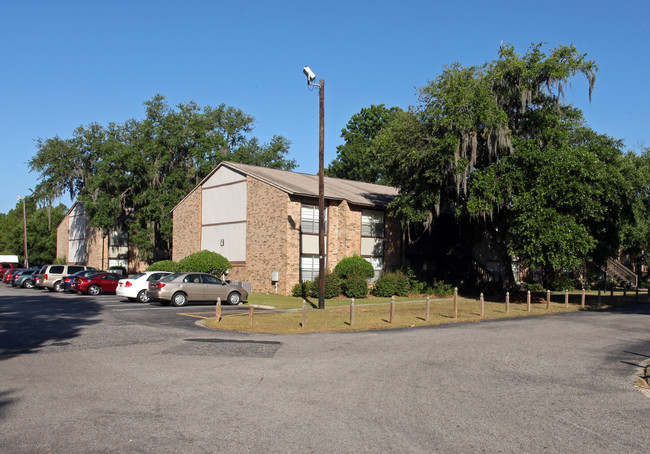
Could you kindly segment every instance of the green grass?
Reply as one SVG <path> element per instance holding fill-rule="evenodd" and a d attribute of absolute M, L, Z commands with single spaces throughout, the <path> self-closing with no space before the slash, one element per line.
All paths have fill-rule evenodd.
<path fill-rule="evenodd" d="M 317 310 L 318 299 L 307 299 L 306 321 L 303 327 L 302 299 L 271 294 L 250 294 L 248 304 L 254 306 L 274 307 L 274 310 L 262 309 L 254 309 L 254 318 L 252 327 L 248 313 L 224 316 L 218 323 L 214 317 L 205 319 L 205 326 L 216 329 L 246 332 L 273 333 L 289 334 L 319 332 L 335 332 L 403 328 L 464 322 L 477 322 L 490 319 L 532 316 L 552 313 L 571 312 L 607 308 L 635 302 L 634 294 L 628 294 L 626 299 L 620 293 L 613 297 L 608 294 L 601 296 L 600 306 L 595 292 L 587 292 L 585 310 L 581 306 L 581 294 L 575 292 L 570 295 L 569 306 L 565 307 L 563 292 L 552 293 L 550 310 L 546 308 L 546 293 L 538 292 L 533 295 L 530 313 L 525 302 L 512 297 L 508 313 L 506 313 L 505 297 L 502 301 L 491 300 L 485 302 L 482 316 L 479 299 L 458 297 L 458 317 L 454 316 L 453 297 L 436 299 L 431 297 L 429 318 L 426 319 L 426 297 L 397 298 L 392 323 L 390 319 L 390 298 L 375 298 L 359 299 L 355 301 L 354 325 L 350 325 L 350 299 L 336 299 L 326 300 L 326 309 Z M 639 301 L 645 302 L 649 299 L 646 295 L 639 295 Z"/>

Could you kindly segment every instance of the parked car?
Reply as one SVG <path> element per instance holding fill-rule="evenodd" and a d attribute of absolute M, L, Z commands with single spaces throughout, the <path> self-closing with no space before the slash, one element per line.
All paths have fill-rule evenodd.
<path fill-rule="evenodd" d="M 66 292 L 66 291 L 71 292 L 73 291 L 71 286 L 73 281 L 75 277 L 88 277 L 91 275 L 105 273 L 105 271 L 98 270 L 92 269 L 87 269 L 85 270 L 78 271 L 70 275 L 65 276 L 61 279 L 63 291 Z"/>
<path fill-rule="evenodd" d="M 172 304 L 177 307 L 185 306 L 189 302 L 216 302 L 218 298 L 235 306 L 248 298 L 248 292 L 242 287 L 237 285 L 229 284 L 213 275 L 205 273 L 185 272 L 183 273 L 175 273 L 164 277 L 158 281 L 150 281 L 147 293 L 151 300 L 158 301 L 164 305 Z"/>
<path fill-rule="evenodd" d="M 0 262 L 0 276 L 4 276 L 5 272 L 7 271 L 14 268 L 23 268 L 22 264 L 18 262 Z"/>
<path fill-rule="evenodd" d="M 17 272 L 25 270 L 25 268 L 11 268 L 6 271 L 2 278 L 2 281 L 6 284 L 11 284 L 12 275 L 13 277 Z"/>
<path fill-rule="evenodd" d="M 119 280 L 123 278 L 122 274 L 102 272 L 104 273 L 92 274 L 81 277 L 75 277 L 71 285 L 72 290 L 76 292 L 92 295 L 98 295 L 102 293 L 114 293 L 118 284 Z"/>
<path fill-rule="evenodd" d="M 116 290 L 116 295 L 118 296 L 127 298 L 132 301 L 138 301 L 142 303 L 148 302 L 149 298 L 147 292 L 150 281 L 157 281 L 168 275 L 172 274 L 171 272 L 159 271 L 152 271 L 150 272 L 143 272 L 130 277 L 121 279 L 118 283 Z"/>
<path fill-rule="evenodd" d="M 15 278 L 12 278 L 12 286 L 16 287 L 29 288 L 34 288 L 34 276 L 38 273 L 39 269 L 33 268 L 34 269 L 29 269 L 16 273 Z"/>
<path fill-rule="evenodd" d="M 72 274 L 78 271 L 89 269 L 94 269 L 93 267 L 78 265 L 44 265 L 39 272 L 39 279 L 35 285 L 39 288 L 45 288 L 51 291 L 63 292 L 62 281 L 63 276 Z"/>

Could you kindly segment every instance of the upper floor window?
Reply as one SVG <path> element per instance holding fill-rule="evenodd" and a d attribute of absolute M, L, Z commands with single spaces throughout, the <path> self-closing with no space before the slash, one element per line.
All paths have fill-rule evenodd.
<path fill-rule="evenodd" d="M 318 205 L 309 205 L 303 204 L 301 208 L 301 229 L 302 233 L 319 234 L 319 209 Z M 324 229 L 327 233 L 327 206 L 324 211 L 325 225 Z"/>
<path fill-rule="evenodd" d="M 383 211 L 366 210 L 362 210 L 362 218 L 361 233 L 362 237 L 384 238 L 384 215 Z"/>

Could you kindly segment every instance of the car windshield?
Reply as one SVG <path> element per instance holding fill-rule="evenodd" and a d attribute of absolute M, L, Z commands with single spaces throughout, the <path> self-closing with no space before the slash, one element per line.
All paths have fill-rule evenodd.
<path fill-rule="evenodd" d="M 167 282 L 171 281 L 184 274 L 186 273 L 175 273 L 170 275 L 169 275 L 162 278 L 160 281 Z"/>

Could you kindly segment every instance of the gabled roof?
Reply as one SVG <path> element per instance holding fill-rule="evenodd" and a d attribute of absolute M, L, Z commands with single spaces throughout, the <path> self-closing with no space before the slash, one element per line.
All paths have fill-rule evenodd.
<path fill-rule="evenodd" d="M 220 168 L 225 167 L 251 177 L 255 178 L 291 195 L 318 198 L 318 175 L 307 174 L 252 165 L 223 161 L 205 177 L 188 195 L 204 184 Z M 326 200 L 346 201 L 352 204 L 371 207 L 386 207 L 398 194 L 398 190 L 393 187 L 375 184 L 329 177 L 324 177 L 324 196 Z"/>

